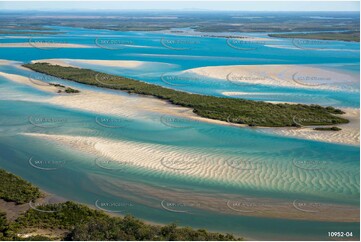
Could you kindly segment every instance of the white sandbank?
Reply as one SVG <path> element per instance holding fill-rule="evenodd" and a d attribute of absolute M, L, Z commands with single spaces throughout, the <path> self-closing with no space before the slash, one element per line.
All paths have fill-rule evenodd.
<path fill-rule="evenodd" d="M 313 140 L 324 142 L 345 144 L 349 145 L 360 146 L 360 109 L 350 108 L 340 108 L 346 113 L 340 116 L 347 119 L 351 121 L 346 124 L 340 124 L 334 125 L 342 129 L 341 131 L 317 131 L 312 129 L 319 126 L 310 126 L 298 128 L 291 127 L 289 128 L 259 128 L 258 131 L 263 132 L 275 134 L 279 135 L 304 139 Z"/>
<path fill-rule="evenodd" d="M 84 89 L 74 88 L 82 91 L 78 94 L 74 95 L 59 95 L 42 101 L 52 104 L 96 113 L 108 115 L 123 116 L 132 117 L 141 116 L 145 113 L 154 113 L 187 118 L 199 121 L 232 126 L 248 127 L 245 125 L 234 124 L 222 121 L 204 118 L 194 114 L 190 108 L 180 107 L 159 99 L 152 97 L 137 95 L 116 95 L 102 92 L 85 90 Z M 315 140 L 325 142 L 346 144 L 353 145 L 359 145 L 360 132 L 358 127 L 359 121 L 359 109 L 346 109 L 347 114 L 341 117 L 349 118 L 351 122 L 347 124 L 336 125 L 343 129 L 340 131 L 314 131 L 313 127 L 299 128 L 255 128 L 260 132 L 265 132 L 305 139 Z M 16 82 L 25 84 L 44 91 L 55 92 L 58 90 L 52 86 L 37 85 L 28 78 L 22 76 L 4 73 L 0 73 L 0 75 Z M 72 87 L 71 82 L 67 86 Z"/>
<path fill-rule="evenodd" d="M 221 154 L 213 154 L 197 149 L 186 149 L 178 147 L 148 143 L 118 140 L 98 137 L 67 135 L 53 135 L 37 133 L 21 133 L 24 135 L 48 140 L 56 145 L 65 146 L 72 149 L 99 157 L 92 162 L 101 169 L 110 169 L 105 167 L 113 162 L 112 169 L 141 169 L 143 173 L 159 173 L 164 176 L 171 175 L 180 176 L 188 180 L 201 179 L 215 182 L 226 185 L 231 184 L 247 189 L 262 189 L 281 192 L 292 192 L 293 186 L 283 186 L 283 178 L 278 172 L 283 166 L 281 162 L 273 165 L 265 164 L 254 166 L 254 170 L 246 170 L 254 165 L 244 163 L 237 168 L 227 163 L 227 159 Z M 326 221 L 354 221 L 358 220 L 357 207 L 330 204 L 323 204 L 317 208 L 317 214 L 303 212 L 294 207 L 292 201 L 287 202 L 274 200 L 254 198 L 247 201 L 251 204 L 258 203 L 257 212 L 251 214 L 246 212 L 248 216 L 272 217 Z M 222 202 L 225 207 L 226 196 L 221 196 L 208 200 L 207 198 L 184 196 L 180 193 L 172 193 L 162 198 L 174 202 L 189 202 L 195 199 L 199 202 L 209 203 L 205 209 L 215 211 L 242 215 L 246 214 L 239 210 L 245 210 L 251 208 L 231 205 L 235 210 L 217 206 Z M 292 165 L 289 170 L 283 174 L 295 177 L 301 177 L 306 180 L 311 192 L 315 176 L 311 173 Z M 330 174 L 325 172 L 325 177 L 321 178 L 319 182 L 329 189 L 332 186 L 341 187 L 340 181 L 329 181 Z M 240 196 L 230 195 L 227 199 L 238 203 L 247 198 Z M 299 186 L 301 190 L 305 189 L 302 181 L 296 179 L 293 184 Z M 150 193 L 153 197 L 158 195 L 149 190 L 143 194 Z M 241 158 L 227 157 L 235 161 Z M 112 190 L 116 193 L 116 187 L 112 186 Z M 335 216 L 335 214 L 343 214 L 343 216 Z"/>
<path fill-rule="evenodd" d="M 76 65 L 78 64 L 82 64 L 101 65 L 111 67 L 132 68 L 136 68 L 142 66 L 142 65 L 147 62 L 139 61 L 133 61 L 113 60 L 96 60 L 76 59 L 43 59 L 39 60 L 35 60 L 30 63 L 43 63 L 45 62 L 54 65 L 58 65 L 66 67 L 80 67 Z"/>
<path fill-rule="evenodd" d="M 333 90 L 347 90 L 352 91 L 353 85 L 357 84 L 359 80 L 358 77 L 350 74 L 318 67 L 303 65 L 231 65 L 229 66 L 213 66 L 203 67 L 186 70 L 185 72 L 216 79 L 227 81 L 232 84 L 240 86 L 247 84 L 252 84 L 276 86 L 299 88 Z"/>

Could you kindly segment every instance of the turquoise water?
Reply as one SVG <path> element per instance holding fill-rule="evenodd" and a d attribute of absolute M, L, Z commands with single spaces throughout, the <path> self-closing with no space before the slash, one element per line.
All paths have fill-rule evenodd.
<path fill-rule="evenodd" d="M 215 211 L 203 207 L 189 208 L 193 213 L 177 213 L 164 209 L 159 203 L 164 199 L 172 199 L 160 193 L 168 191 L 183 192 L 191 197 L 194 193 L 206 194 L 211 197 L 220 194 L 231 197 L 240 194 L 254 197 L 280 199 L 287 201 L 301 200 L 315 202 L 359 206 L 359 147 L 325 143 L 265 134 L 255 129 L 230 127 L 179 119 L 176 128 L 160 115 L 146 113 L 141 117 L 124 120 L 125 127 L 110 129 L 99 125 L 96 121 L 97 114 L 66 109 L 42 103 L 42 99 L 52 95 L 27 86 L 17 84 L 0 77 L 0 155 L 0 166 L 23 177 L 47 191 L 66 198 L 95 206 L 96 201 L 120 201 L 133 204 L 122 208 L 122 214 L 129 213 L 146 220 L 159 223 L 176 222 L 180 224 L 241 235 L 251 239 L 321 239 L 328 239 L 327 231 L 352 231 L 355 239 L 359 237 L 359 223 L 340 223 L 254 217 L 249 214 L 219 212 L 227 209 L 224 203 L 217 205 L 219 209 Z M 276 47 L 269 47 L 268 41 L 263 42 L 251 50 L 244 51 L 232 48 L 226 44 L 224 39 L 192 37 L 179 37 L 160 33 L 122 32 L 68 28 L 57 28 L 67 33 L 51 37 L 74 43 L 95 45 L 95 38 L 121 38 L 123 42 L 139 46 L 116 49 L 98 48 L 76 49 L 2 48 L 0 58 L 23 62 L 39 59 L 55 58 L 78 59 L 135 60 L 152 62 L 145 66 L 133 69 L 113 68 L 91 65 L 82 65 L 88 68 L 126 76 L 184 91 L 219 96 L 225 91 L 270 93 L 266 97 L 250 96 L 254 100 L 291 101 L 348 107 L 359 107 L 359 85 L 344 91 L 335 91 L 253 85 L 239 86 L 220 80 L 203 79 L 188 85 L 170 86 L 159 78 L 164 73 L 177 72 L 191 68 L 214 65 L 293 64 L 307 64 L 325 67 L 359 77 L 359 44 L 333 41 L 327 43 L 327 48 L 323 46 L 318 49 L 294 49 L 291 40 L 279 39 Z M 187 171 L 171 172 L 152 169 L 128 167 L 122 170 L 101 168 L 97 163 L 98 156 L 73 150 L 64 145 L 18 134 L 31 133 L 87 136 L 135 143 L 207 158 L 201 161 L 201 166 L 212 167 L 212 162 L 231 157 L 245 158 L 255 163 L 256 169 L 229 169 L 233 164 L 225 163 L 219 166 L 218 172 L 227 172 L 224 179 L 215 180 L 216 174 L 212 177 L 192 177 Z M 37 169 L 31 166 L 30 158 L 42 160 L 62 161 L 62 166 L 54 170 Z M 31 123 L 35 117 L 47 117 L 59 120 L 58 124 L 47 127 L 36 126 Z M 172 46 L 179 49 L 166 48 L 161 43 L 173 43 L 168 40 L 185 38 L 192 44 L 191 48 L 183 46 Z M 0 66 L 0 71 L 29 77 L 32 73 L 9 65 Z M 24 42 L 24 39 L 0 39 L 0 42 Z M 71 83 L 72 86 L 96 90 L 92 87 Z M 119 93 L 114 91 L 101 89 L 102 92 Z M 252 34 L 258 37 L 267 37 L 263 34 Z M 316 169 L 310 169 L 308 165 L 317 165 Z M 58 81 L 64 85 L 68 81 Z"/>

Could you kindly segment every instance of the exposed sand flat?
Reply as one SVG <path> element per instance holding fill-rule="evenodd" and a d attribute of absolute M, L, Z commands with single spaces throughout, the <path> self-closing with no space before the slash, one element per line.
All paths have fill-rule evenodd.
<path fill-rule="evenodd" d="M 147 62 L 137 61 L 132 61 L 112 60 L 95 60 L 75 59 L 43 59 L 39 60 L 35 60 L 31 62 L 34 63 L 39 63 L 46 62 L 50 64 L 63 66 L 68 67 L 77 67 L 76 64 L 82 64 L 100 65 L 112 67 L 131 68 L 136 68 L 142 66 L 142 65 Z M 71 64 L 68 63 L 71 62 Z"/>
<path fill-rule="evenodd" d="M 0 48 L 33 48 L 46 49 L 65 48 L 94 48 L 94 46 L 78 44 L 60 43 L 39 43 L 23 42 L 21 43 L 0 43 Z"/>
<path fill-rule="evenodd" d="M 139 117 L 145 113 L 155 113 L 190 118 L 197 120 L 205 120 L 211 122 L 218 122 L 209 119 L 201 118 L 193 113 L 191 109 L 173 105 L 165 101 L 152 97 L 136 95 L 129 96 L 127 95 L 118 95 L 101 92 L 91 91 L 72 86 L 70 82 L 68 86 L 80 90 L 80 93 L 67 95 L 68 94 L 57 95 L 53 97 L 39 100 L 37 102 L 44 102 L 65 107 L 108 115 L 134 117 Z M 54 86 L 48 85 L 46 83 L 36 79 L 19 75 L 0 72 L 0 76 L 4 77 L 11 81 L 33 87 L 39 90 L 53 93 L 57 93 L 59 88 Z"/>
<path fill-rule="evenodd" d="M 17 61 L 13 61 L 2 59 L 0 59 L 0 65 L 11 65 L 17 63 Z"/>
<path fill-rule="evenodd" d="M 344 90 L 353 91 L 359 81 L 359 77 L 345 73 L 338 72 L 317 67 L 313 67 L 304 65 L 232 65 L 230 66 L 217 66 L 203 67 L 191 69 L 184 71 L 199 75 L 222 80 L 227 81 L 237 86 L 241 86 L 247 84 L 253 84 L 302 88 L 334 90 Z"/>
<path fill-rule="evenodd" d="M 22 133 L 25 135 L 45 139 L 70 148 L 99 157 L 93 161 L 100 169 L 114 169 L 119 170 L 136 169 L 142 173 L 150 173 L 165 176 L 180 176 L 188 180 L 214 181 L 218 184 L 231 185 L 246 189 L 262 189 L 281 192 L 292 192 L 296 188 L 299 192 L 316 193 L 321 190 L 326 191 L 339 187 L 346 194 L 356 189 L 356 185 L 350 186 L 349 177 L 341 178 L 345 175 L 337 167 L 332 171 L 326 172 L 316 180 L 313 173 L 293 166 L 291 162 L 286 164 L 275 160 L 266 162 L 261 165 L 255 165 L 262 160 L 254 159 L 247 164 L 246 158 L 230 157 L 225 158 L 223 155 L 207 153 L 196 149 L 185 149 L 177 147 L 147 143 L 116 140 L 94 137 L 63 135 L 54 135 L 35 133 Z M 218 212 L 253 216 L 316 220 L 325 221 L 357 221 L 357 207 L 328 204 L 322 204 L 315 207 L 303 205 L 296 201 L 300 209 L 295 208 L 294 200 L 279 200 L 222 194 L 216 197 L 197 194 L 189 194 L 185 196 L 185 192 L 169 191 L 165 189 L 156 189 L 149 187 L 133 187 L 131 192 L 142 194 L 146 197 L 150 196 L 155 197 L 160 201 L 175 202 L 189 204 L 200 203 L 202 209 Z M 108 185 L 109 191 L 102 184 L 98 183 L 100 187 L 116 195 L 119 190 L 115 184 Z M 286 182 L 286 175 L 293 176 L 292 186 L 283 186 Z M 302 209 L 307 210 L 317 209 L 317 214 L 302 211 Z M 341 176 L 337 181 L 330 179 L 330 175 Z M 230 165 L 229 161 L 239 162 L 237 167 Z M 245 205 L 245 201 L 250 204 L 258 204 L 257 207 Z M 278 170 L 284 170 L 284 174 L 279 174 Z M 108 178 L 105 182 L 112 183 Z M 315 200 L 309 203 L 317 203 Z M 120 194 L 130 194 L 126 192 Z M 146 204 L 152 206 L 156 204 Z M 188 209 L 183 207 L 179 209 Z"/>
<path fill-rule="evenodd" d="M 211 119 L 203 118 L 193 113 L 192 109 L 173 105 L 165 101 L 152 97 L 138 95 L 124 96 L 92 91 L 82 89 L 75 87 L 82 92 L 75 95 L 60 95 L 47 99 L 42 99 L 41 101 L 64 107 L 98 113 L 107 115 L 122 116 L 138 118 L 146 113 L 154 113 L 181 117 L 199 121 L 225 125 L 229 125 L 243 127 L 248 127 L 245 125 L 233 124 L 221 121 Z M 331 131 L 314 131 L 313 127 L 305 128 L 258 128 L 258 132 L 265 132 L 305 139 L 315 140 L 325 142 L 338 143 L 354 145 L 359 145 L 360 136 L 359 123 L 359 110 L 347 109 L 348 114 L 343 116 L 350 119 L 350 124 L 337 125 L 343 130 L 337 132 Z M 58 88 L 51 86 L 38 85 L 31 81 L 28 77 L 0 72 L 0 76 L 6 77 L 8 79 L 20 83 L 31 86 L 40 90 L 56 93 Z M 68 86 L 72 87 L 71 82 Z"/>
<path fill-rule="evenodd" d="M 36 89 L 42 90 L 43 91 L 56 93 L 59 89 L 60 88 L 54 87 L 56 86 L 46 85 L 45 83 L 38 80 L 31 79 L 30 77 L 27 77 L 19 75 L 13 74 L 9 74 L 4 72 L 0 72 L 0 76 L 12 81 L 29 86 L 36 87 Z M 39 85 L 34 84 L 36 83 L 39 83 Z"/>
<path fill-rule="evenodd" d="M 313 140 L 325 142 L 345 144 L 359 146 L 360 144 L 360 109 L 346 108 L 341 109 L 347 113 L 341 116 L 348 119 L 349 119 L 350 123 L 346 124 L 342 124 L 334 125 L 342 129 L 341 131 L 316 131 L 312 129 L 319 126 L 315 126 L 296 128 L 262 128 L 258 129 L 259 132 L 263 132 L 276 134 L 284 136 L 294 137 L 299 138 Z"/>
<path fill-rule="evenodd" d="M 61 59 L 41 59 L 39 60 L 34 60 L 30 62 L 33 63 L 48 63 L 53 65 L 57 65 L 65 67 L 77 67 L 73 65 L 67 63 Z"/>

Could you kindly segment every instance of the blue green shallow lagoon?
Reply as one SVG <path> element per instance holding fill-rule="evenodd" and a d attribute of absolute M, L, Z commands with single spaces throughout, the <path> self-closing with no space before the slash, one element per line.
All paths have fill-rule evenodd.
<path fill-rule="evenodd" d="M 251 239 L 284 240 L 328 240 L 327 232 L 336 231 L 353 232 L 353 239 L 359 239 L 359 222 L 339 222 L 317 221 L 317 212 L 307 220 L 272 218 L 254 216 L 253 212 L 230 212 L 226 202 L 214 204 L 216 200 L 197 202 L 197 193 L 209 198 L 241 196 L 275 199 L 290 202 L 299 201 L 321 204 L 328 203 L 359 207 L 359 147 L 283 137 L 260 132 L 256 129 L 234 127 L 179 119 L 177 128 L 164 124 L 161 115 L 147 113 L 119 128 L 106 128 L 96 122 L 97 114 L 73 110 L 43 103 L 41 99 L 52 95 L 28 86 L 21 85 L 0 77 L 0 167 L 21 176 L 48 192 L 64 198 L 88 204 L 95 207 L 102 202 L 121 204 L 107 209 L 121 215 L 130 213 L 139 218 L 156 223 L 176 222 L 180 225 L 232 233 Z M 132 40 L 139 46 L 146 46 L 150 48 L 128 48 L 112 50 L 102 48 L 45 50 L 34 48 L 1 48 L 0 58 L 26 63 L 32 60 L 52 58 L 77 59 L 134 60 L 152 62 L 147 66 L 133 70 L 89 65 L 83 66 L 96 70 L 136 78 L 147 82 L 167 86 L 159 77 L 161 73 L 179 71 L 202 66 L 273 64 L 294 64 L 321 65 L 359 76 L 359 43 L 336 42 L 327 50 L 293 50 L 288 39 L 281 40 L 277 48 L 264 45 L 256 50 L 249 52 L 235 50 L 224 44 L 224 39 L 191 37 L 203 44 L 190 50 L 178 51 L 162 47 L 158 39 L 178 37 L 160 33 L 125 32 L 103 31 L 58 27 L 67 33 L 51 38 L 63 38 L 73 43 L 94 45 L 94 36 L 114 36 Z M 24 133 L 92 137 L 116 141 L 133 142 L 151 147 L 158 147 L 171 151 L 208 157 L 199 164 L 207 167 L 207 162 L 218 161 L 223 158 L 234 157 L 251 162 L 240 168 L 239 164 L 225 162 L 226 170 L 221 167 L 208 177 L 198 177 L 190 174 L 192 170 L 164 171 L 127 166 L 120 169 L 99 166 L 99 156 L 71 148 L 73 144 L 65 144 L 22 134 Z M 170 87 L 176 89 L 210 95 L 221 96 L 223 91 L 236 91 L 268 93 L 273 101 L 293 101 L 345 107 L 359 108 L 359 88 L 351 92 L 259 86 L 238 86 L 216 80 L 204 81 L 191 85 Z M 29 117 L 42 117 L 57 118 L 64 121 L 58 125 L 49 127 L 33 126 Z M 39 169 L 32 166 L 31 160 L 62 161 L 62 165 L 53 170 Z M 0 72 L 29 76 L 32 72 L 17 68 L 12 65 L 1 65 Z M 177 202 L 178 197 L 174 194 L 188 194 L 190 203 Z M 72 85 L 92 90 L 97 88 L 72 83 Z M 7 42 L 24 42 L 22 39 L 6 39 Z M 118 93 L 103 88 L 101 92 Z M 254 204 L 252 210 L 265 204 Z M 220 173 L 231 170 L 232 175 Z M 67 80 L 58 83 L 67 84 Z"/>

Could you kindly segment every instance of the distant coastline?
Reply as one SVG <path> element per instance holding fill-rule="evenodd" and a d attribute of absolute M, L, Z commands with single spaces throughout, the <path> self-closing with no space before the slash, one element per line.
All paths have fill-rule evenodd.
<path fill-rule="evenodd" d="M 296 33 L 268 34 L 269 37 L 282 38 L 291 38 L 306 39 L 327 40 L 343 41 L 352 42 L 360 42 L 360 32 L 354 31 L 349 31 L 347 32 L 341 32 L 311 33 Z"/>

